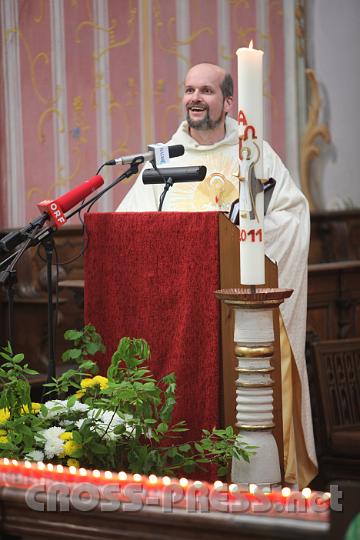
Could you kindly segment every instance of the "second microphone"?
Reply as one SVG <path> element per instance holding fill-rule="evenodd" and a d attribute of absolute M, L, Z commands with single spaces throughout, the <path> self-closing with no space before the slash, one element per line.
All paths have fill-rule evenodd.
<path fill-rule="evenodd" d="M 167 168 L 160 168 L 159 172 L 154 169 L 147 169 L 143 171 L 142 180 L 145 185 L 152 184 L 164 184 L 170 177 L 173 183 L 201 181 L 205 178 L 207 171 L 206 166 L 191 166 L 187 167 Z"/>

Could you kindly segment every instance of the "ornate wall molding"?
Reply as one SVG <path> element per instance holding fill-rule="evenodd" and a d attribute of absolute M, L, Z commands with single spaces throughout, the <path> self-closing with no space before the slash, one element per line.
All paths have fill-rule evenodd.
<path fill-rule="evenodd" d="M 312 160 L 320 155 L 320 148 L 316 144 L 316 139 L 321 138 L 328 144 L 330 143 L 330 133 L 328 127 L 324 124 L 319 124 L 319 114 L 321 106 L 321 101 L 315 72 L 311 69 L 306 69 L 305 72 L 309 81 L 310 89 L 310 98 L 307 124 L 301 141 L 300 152 L 300 179 L 302 189 L 309 202 L 310 210 L 314 210 L 317 208 L 316 203 L 313 197 L 311 186 L 312 180 L 310 173 L 310 165 Z"/>

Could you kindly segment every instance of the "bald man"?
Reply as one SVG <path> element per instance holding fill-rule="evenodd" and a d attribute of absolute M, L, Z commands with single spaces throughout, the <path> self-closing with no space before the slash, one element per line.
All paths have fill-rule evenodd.
<path fill-rule="evenodd" d="M 309 213 L 306 199 L 296 186 L 282 162 L 265 140 L 263 148 L 264 178 L 275 178 L 276 182 L 267 210 L 264 222 L 265 251 L 267 256 L 278 264 L 279 287 L 294 289 L 294 293 L 281 307 L 281 339 L 283 411 L 285 462 L 285 480 L 304 488 L 317 472 L 305 355 L 306 308 L 307 296 L 307 261 L 309 242 Z M 183 101 L 187 119 L 182 122 L 168 144 L 182 144 L 186 150 L 184 156 L 171 159 L 171 167 L 181 166 L 204 165 L 208 168 L 206 178 L 201 182 L 175 183 L 167 193 L 163 206 L 164 211 L 228 211 L 233 201 L 239 197 L 238 175 L 238 153 L 239 143 L 237 122 L 228 116 L 233 103 L 233 80 L 221 67 L 208 63 L 201 63 L 191 68 L 186 76 Z M 164 185 L 143 185 L 141 173 L 116 211 L 157 211 Z"/>

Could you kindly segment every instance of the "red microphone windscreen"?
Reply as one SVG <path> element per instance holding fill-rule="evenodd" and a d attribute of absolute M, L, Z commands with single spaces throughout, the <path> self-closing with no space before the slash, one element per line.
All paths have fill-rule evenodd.
<path fill-rule="evenodd" d="M 64 213 L 71 209 L 79 203 L 94 191 L 104 184 L 104 180 L 101 175 L 97 175 L 85 181 L 73 189 L 57 198 L 55 201 L 62 211 Z"/>

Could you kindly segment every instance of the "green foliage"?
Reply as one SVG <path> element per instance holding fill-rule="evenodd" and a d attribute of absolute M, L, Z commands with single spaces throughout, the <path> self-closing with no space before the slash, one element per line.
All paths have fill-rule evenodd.
<path fill-rule="evenodd" d="M 49 385 L 50 392 L 66 399 L 51 400 L 42 405 L 31 403 L 29 385 L 25 377 L 33 373 L 26 365 L 22 365 L 23 355 L 14 355 L 9 346 L 1 355 L 5 361 L 0 368 L 0 377 L 4 390 L 0 403 L 0 456 L 43 460 L 65 464 L 80 464 L 84 467 L 123 470 L 145 474 L 174 475 L 178 469 L 187 473 L 208 463 L 217 463 L 219 476 L 225 475 L 232 458 L 248 461 L 255 450 L 235 435 L 232 428 L 203 430 L 203 436 L 199 441 L 187 443 L 177 442 L 179 434 L 187 430 L 185 422 L 172 423 L 172 416 L 175 403 L 176 380 L 173 372 L 157 381 L 146 365 L 150 357 L 149 345 L 142 339 L 123 338 L 114 353 L 106 377 L 96 375 L 98 367 L 90 357 L 104 350 L 101 338 L 93 326 L 87 325 L 82 332 L 72 330 L 65 333 L 65 338 L 72 342 L 72 346 L 63 356 L 64 361 L 73 361 L 77 368 L 71 368 Z"/>
<path fill-rule="evenodd" d="M 73 388 L 77 388 L 82 378 L 87 376 L 96 374 L 99 370 L 97 364 L 88 357 L 93 356 L 99 352 L 105 352 L 105 347 L 102 342 L 102 338 L 96 331 L 92 325 L 86 325 L 83 330 L 69 330 L 64 333 L 64 338 L 68 341 L 73 342 L 73 347 L 65 351 L 62 356 L 63 362 L 72 362 L 77 364 L 77 369 L 69 369 L 59 377 L 52 382 L 45 385 L 49 388 L 48 394 L 56 394 L 59 396 L 66 394 Z"/>
<path fill-rule="evenodd" d="M 37 374 L 37 372 L 29 368 L 27 363 L 22 365 L 24 358 L 24 354 L 14 354 L 10 344 L 0 352 L 0 356 L 4 361 L 0 368 L 0 383 L 2 387 L 0 398 L 0 409 L 7 409 L 11 412 L 11 416 L 18 415 L 24 405 L 31 406 L 30 387 L 27 381 L 27 376 Z"/>

